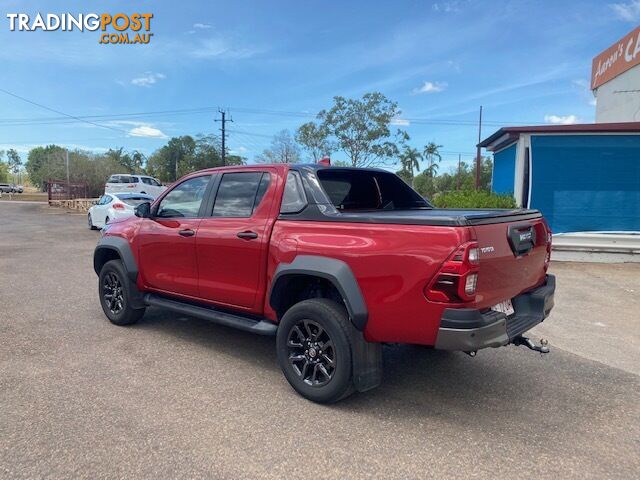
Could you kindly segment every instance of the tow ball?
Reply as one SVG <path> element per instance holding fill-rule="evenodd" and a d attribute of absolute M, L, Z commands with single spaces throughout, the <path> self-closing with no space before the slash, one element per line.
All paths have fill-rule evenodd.
<path fill-rule="evenodd" d="M 545 338 L 540 340 L 540 345 L 536 345 L 532 340 L 526 337 L 521 335 L 513 339 L 512 343 L 517 346 L 524 346 L 534 351 L 536 351 L 542 354 L 545 354 L 551 352 L 548 346 L 548 342 Z"/>

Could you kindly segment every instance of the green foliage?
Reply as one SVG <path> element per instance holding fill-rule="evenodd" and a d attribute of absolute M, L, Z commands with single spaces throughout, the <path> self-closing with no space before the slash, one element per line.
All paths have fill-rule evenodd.
<path fill-rule="evenodd" d="M 149 158 L 146 165 L 147 173 L 165 182 L 174 181 L 184 175 L 202 169 L 222 166 L 221 148 L 219 138 L 214 135 L 198 135 L 195 139 L 187 134 L 184 136 L 171 138 L 166 145 L 154 152 Z M 243 164 L 243 158 L 233 155 L 227 155 L 225 164 L 230 165 Z"/>
<path fill-rule="evenodd" d="M 108 177 L 112 174 L 121 171 L 122 167 L 113 155 L 97 155 L 79 150 L 69 151 L 69 181 L 74 182 L 82 182 L 88 184 L 88 195 L 92 197 L 97 196 L 104 191 L 104 185 Z M 36 147 L 29 152 L 26 167 L 30 181 L 44 191 L 47 180 L 66 180 L 66 149 L 56 145 L 50 145 L 45 147 Z"/>
<path fill-rule="evenodd" d="M 0 182 L 6 183 L 9 179 L 9 168 L 7 164 L 1 161 L 0 162 Z"/>
<path fill-rule="evenodd" d="M 9 171 L 15 175 L 19 172 L 22 166 L 22 161 L 20 156 L 15 149 L 10 149 L 6 152 L 7 158 L 7 164 Z"/>
<path fill-rule="evenodd" d="M 375 92 L 366 94 L 360 99 L 350 99 L 339 96 L 334 97 L 334 105 L 328 110 L 323 110 L 317 115 L 320 122 L 319 131 L 326 132 L 328 140 L 335 141 L 337 148 L 346 154 L 353 167 L 367 167 L 383 165 L 399 155 L 398 147 L 391 137 L 390 127 L 392 119 L 400 113 L 397 103 L 389 100 L 381 93 Z"/>
<path fill-rule="evenodd" d="M 106 154 L 106 156 L 112 159 L 122 167 L 122 171 L 118 173 L 140 174 L 144 172 L 144 166 L 146 159 L 144 155 L 140 152 L 136 151 L 129 153 L 125 152 L 123 147 L 116 149 L 109 149 Z"/>
<path fill-rule="evenodd" d="M 453 167 L 446 173 L 432 177 L 428 168 L 423 172 L 414 178 L 414 188 L 422 195 L 428 198 L 434 198 L 437 194 L 460 190 L 475 190 L 475 162 L 470 165 L 462 161 L 460 166 Z M 491 186 L 492 169 L 493 165 L 490 157 L 483 157 L 481 165 L 481 189 L 489 191 Z"/>
<path fill-rule="evenodd" d="M 282 130 L 273 137 L 270 148 L 264 150 L 262 154 L 256 157 L 256 161 L 263 163 L 296 163 L 300 161 L 300 149 L 288 130 Z"/>
<path fill-rule="evenodd" d="M 429 142 L 424 148 L 423 153 L 423 158 L 427 161 L 428 165 L 426 169 L 427 174 L 431 177 L 435 177 L 437 173 L 441 159 L 441 156 L 438 149 L 442 148 L 442 145 L 438 145 L 433 142 Z"/>
<path fill-rule="evenodd" d="M 399 157 L 401 165 L 402 166 L 401 171 L 404 177 L 408 177 L 409 181 L 406 183 L 413 184 L 414 174 L 415 171 L 420 171 L 420 163 L 419 163 L 422 158 L 422 156 L 418 150 L 409 146 L 405 146 L 403 151 Z"/>
<path fill-rule="evenodd" d="M 337 147 L 329 139 L 329 131 L 326 125 L 318 125 L 313 122 L 307 122 L 299 127 L 295 135 L 295 139 L 310 156 L 312 162 L 316 162 L 325 156 L 329 156 Z"/>
<path fill-rule="evenodd" d="M 443 208 L 516 208 L 515 200 L 512 195 L 500 195 L 484 190 L 461 190 L 441 194 L 434 197 L 432 202 L 436 207 Z"/>
<path fill-rule="evenodd" d="M 32 183 L 43 190 L 48 179 L 61 179 L 66 178 L 65 155 L 65 149 L 56 145 L 49 145 L 45 147 L 37 147 L 29 151 L 27 160 L 25 167 Z"/>

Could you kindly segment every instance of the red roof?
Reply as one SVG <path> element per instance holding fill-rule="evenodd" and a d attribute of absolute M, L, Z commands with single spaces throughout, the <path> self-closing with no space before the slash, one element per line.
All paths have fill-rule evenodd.
<path fill-rule="evenodd" d="M 520 134 L 535 133 L 640 133 L 640 122 L 625 122 L 623 123 L 603 123 L 581 124 L 559 125 L 517 126 L 519 127 L 503 127 L 481 142 L 478 146 L 487 148 L 492 151 L 513 142 L 517 140 Z"/>

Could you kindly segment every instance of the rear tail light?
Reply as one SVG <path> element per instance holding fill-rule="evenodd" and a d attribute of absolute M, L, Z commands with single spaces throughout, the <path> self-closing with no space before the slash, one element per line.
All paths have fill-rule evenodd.
<path fill-rule="evenodd" d="M 127 188 L 135 188 L 135 184 L 129 184 L 128 186 L 127 184 Z"/>
<path fill-rule="evenodd" d="M 112 208 L 116 210 L 123 210 L 125 209 L 125 205 L 121 203 L 116 203 L 112 205 Z"/>
<path fill-rule="evenodd" d="M 457 303 L 474 301 L 477 288 L 479 265 L 480 260 L 479 255 L 479 248 L 477 242 L 469 242 L 460 246 L 444 263 L 433 279 L 427 286 L 424 293 L 428 300 L 436 302 L 449 303 Z"/>

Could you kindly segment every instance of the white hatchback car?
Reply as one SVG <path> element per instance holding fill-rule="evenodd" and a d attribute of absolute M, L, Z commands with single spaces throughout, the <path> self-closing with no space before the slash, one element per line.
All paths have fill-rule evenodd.
<path fill-rule="evenodd" d="M 119 174 L 115 174 L 110 176 L 105 185 L 105 194 L 118 193 L 138 193 L 151 195 L 154 199 L 166 189 L 158 180 L 152 177 L 143 175 Z"/>
<path fill-rule="evenodd" d="M 146 202 L 153 202 L 154 198 L 148 194 L 128 193 L 120 193 L 116 194 L 106 194 L 101 197 L 98 202 L 89 209 L 88 214 L 88 225 L 91 230 L 101 228 L 113 220 L 129 217 L 135 215 L 135 207 L 140 204 Z"/>

